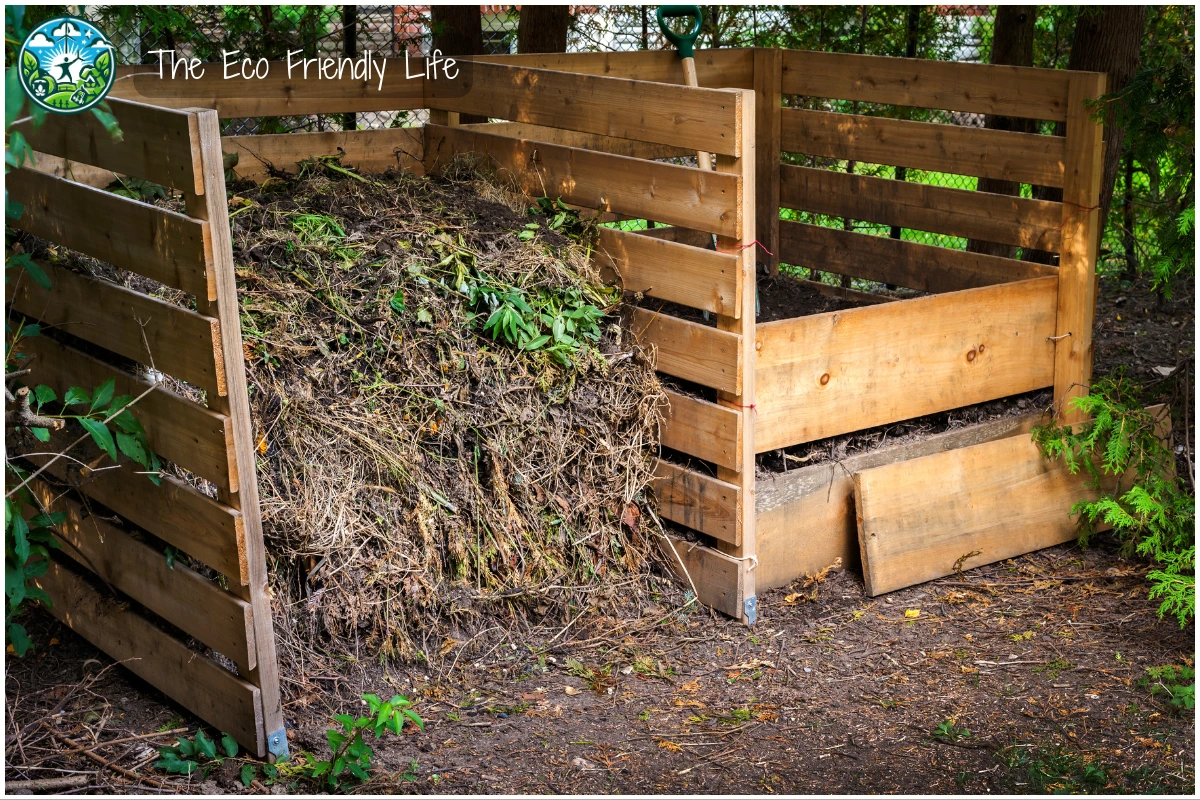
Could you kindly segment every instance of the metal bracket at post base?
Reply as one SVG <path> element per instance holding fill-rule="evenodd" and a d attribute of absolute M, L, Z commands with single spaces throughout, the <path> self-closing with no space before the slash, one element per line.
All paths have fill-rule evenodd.
<path fill-rule="evenodd" d="M 272 733 L 267 736 L 267 749 L 271 756 L 273 756 L 276 762 L 288 760 L 289 754 L 286 727 Z"/>
<path fill-rule="evenodd" d="M 744 613 L 748 625 L 753 625 L 756 623 L 757 613 L 757 599 L 754 595 L 744 600 Z"/>

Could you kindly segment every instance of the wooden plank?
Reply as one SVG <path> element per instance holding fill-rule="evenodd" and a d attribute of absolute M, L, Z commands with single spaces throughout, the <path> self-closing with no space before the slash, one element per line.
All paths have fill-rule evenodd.
<path fill-rule="evenodd" d="M 462 128 L 527 140 L 538 141 L 636 158 L 649 159 L 659 159 L 695 156 L 695 152 L 689 149 L 628 139 L 517 122 L 466 123 Z"/>
<path fill-rule="evenodd" d="M 780 178 L 782 101 L 781 88 L 783 50 L 776 48 L 755 48 L 753 69 L 756 116 L 755 128 L 756 196 L 756 229 L 761 248 L 755 258 L 765 263 L 770 274 L 777 274 L 779 265 L 779 214 L 781 187 Z"/>
<path fill-rule="evenodd" d="M 48 572 L 34 581 L 54 600 L 50 612 L 65 625 L 104 651 L 112 658 L 217 729 L 230 734 L 253 753 L 262 732 L 259 690 L 161 629 L 146 618 L 98 591 L 73 569 L 52 559 Z"/>
<path fill-rule="evenodd" d="M 33 161 L 27 165 L 34 170 L 96 188 L 105 188 L 116 179 L 116 173 L 111 171 L 80 162 L 73 161 L 52 155 L 35 151 Z"/>
<path fill-rule="evenodd" d="M 699 602 L 735 619 L 742 619 L 742 599 L 746 594 L 742 565 L 738 559 L 711 548 L 668 534 L 664 546 L 668 562 L 676 572 L 685 587 L 694 588 Z"/>
<path fill-rule="evenodd" d="M 1068 511 L 1077 500 L 1098 498 L 1100 492 L 1087 486 L 1087 474 L 1070 475 L 1063 462 L 1046 460 L 1030 437 L 1016 436 L 856 473 L 855 494 L 866 591 L 873 596 L 953 573 L 956 567 L 973 568 L 1072 540 L 1078 535 L 1076 520 Z M 1104 488 L 1111 488 L 1116 479 L 1109 479 Z"/>
<path fill-rule="evenodd" d="M 161 386 L 130 408 L 130 412 L 145 428 L 150 446 L 159 456 L 212 482 L 222 488 L 237 492 L 237 477 L 234 460 L 232 434 L 226 418 Z M 52 388 L 61 399 L 70 386 L 97 387 L 110 378 L 115 379 L 115 395 L 141 396 L 151 383 L 45 336 L 21 338 L 18 346 L 21 352 L 37 358 L 28 365 L 32 371 L 27 381 L 28 385 L 44 384 Z"/>
<path fill-rule="evenodd" d="M 43 261 L 40 265 L 50 279 L 52 288 L 46 291 L 30 279 L 20 281 L 12 292 L 12 307 L 21 313 L 41 320 L 44 325 L 59 329 L 138 362 L 155 368 L 206 390 L 210 395 L 226 393 L 224 366 L 215 355 L 221 352 L 219 325 L 216 320 L 101 279 L 91 278 Z"/>
<path fill-rule="evenodd" d="M 246 80 L 240 74 L 240 61 L 230 63 L 231 77 L 226 80 L 223 63 L 204 63 L 202 77 L 186 79 L 180 74 L 173 79 L 167 63 L 160 78 L 158 64 L 118 67 L 118 77 L 111 96 L 177 109 L 197 108 L 216 109 L 222 118 L 324 114 L 350 112 L 391 111 L 422 108 L 422 78 L 405 78 L 405 58 L 375 58 L 375 64 L 385 70 L 382 82 L 377 74 L 355 79 L 347 68 L 340 77 L 317 78 L 316 66 L 310 66 L 307 79 L 297 57 L 290 71 L 286 61 L 267 62 L 265 78 Z M 410 66 L 412 72 L 423 71 L 423 60 L 417 59 Z"/>
<path fill-rule="evenodd" d="M 868 304 L 872 305 L 889 302 L 895 302 L 897 298 L 888 296 L 808 279 L 796 278 L 789 277 L 788 279 L 803 287 L 807 288 L 824 296 L 845 300 L 859 304 Z"/>
<path fill-rule="evenodd" d="M 741 468 L 740 455 L 744 432 L 741 414 L 733 410 L 667 389 L 668 408 L 664 414 L 660 439 L 663 446 L 733 469 Z"/>
<path fill-rule="evenodd" d="M 33 150 L 112 171 L 119 174 L 136 176 L 178 190 L 203 191 L 198 164 L 192 153 L 189 116 L 169 109 L 118 99 L 120 92 L 115 92 L 106 100 L 122 129 L 121 138 L 114 138 L 92 114 L 65 115 L 48 113 L 40 126 L 35 126 L 29 118 L 12 126 L 22 133 Z"/>
<path fill-rule="evenodd" d="M 180 562 L 169 567 L 163 553 L 84 508 L 82 504 L 68 495 L 59 495 L 42 481 L 35 481 L 30 485 L 43 510 L 65 513 L 65 520 L 54 527 L 56 536 L 64 543 L 63 553 L 163 619 L 232 660 L 242 671 L 255 668 L 256 654 L 253 649 L 254 629 L 250 606 Z"/>
<path fill-rule="evenodd" d="M 672 49 L 616 52 L 585 52 L 558 54 L 525 54 L 474 56 L 472 60 L 535 68 L 665 83 L 682 84 L 686 82 L 679 57 Z M 753 48 L 720 48 L 694 51 L 698 81 L 701 86 L 736 88 L 753 88 Z"/>
<path fill-rule="evenodd" d="M 205 272 L 205 246 L 208 235 L 205 224 L 177 213 L 64 179 L 27 169 L 18 169 L 6 174 L 6 186 L 10 198 L 25 205 L 19 220 L 8 220 L 10 225 L 115 266 L 132 271 L 193 295 L 203 294 L 211 298 L 215 289 Z"/>
<path fill-rule="evenodd" d="M 661 459 L 655 459 L 653 486 L 658 503 L 658 514 L 664 518 L 735 545 L 741 544 L 740 515 L 741 487 Z"/>
<path fill-rule="evenodd" d="M 922 244 L 915 242 L 792 221 L 782 221 L 780 225 L 781 239 L 781 258 L 786 263 L 931 292 L 955 291 L 1014 281 L 1056 275 L 1057 268 L 1052 266 Z"/>
<path fill-rule="evenodd" d="M 784 94 L 920 107 L 1058 121 L 1066 119 L 1067 83 L 1070 73 L 1060 70 L 933 61 L 929 60 L 783 50 L 782 90 Z"/>
<path fill-rule="evenodd" d="M 698 88 L 621 78 L 567 73 L 490 63 L 464 61 L 457 79 L 425 81 L 425 106 L 446 111 L 476 114 L 501 120 L 533 124 L 737 156 L 740 145 L 740 129 L 743 122 L 737 94 L 729 90 Z"/>
<path fill-rule="evenodd" d="M 780 204 L 785 207 L 840 217 L 1050 251 L 1060 252 L 1062 209 L 1059 203 L 851 174 L 840 171 L 789 165 L 780 165 Z"/>
<path fill-rule="evenodd" d="M 654 239 L 688 245 L 692 247 L 716 252 L 713 248 L 712 234 L 679 226 L 659 226 L 653 228 L 639 229 L 626 232 L 635 235 L 642 236 Z M 722 312 L 727 314 L 732 312 Z"/>
<path fill-rule="evenodd" d="M 761 452 L 1025 392 L 1051 385 L 1053 377 L 1053 344 L 1048 340 L 1054 328 L 1057 280 L 1049 277 L 757 325 L 758 353 L 757 448 Z"/>
<path fill-rule="evenodd" d="M 503 180 L 510 181 L 529 196 L 561 197 L 565 202 L 717 233 L 736 235 L 739 216 L 740 181 L 736 176 L 555 145 L 503 137 L 459 128 L 426 124 L 425 167 L 431 173 L 458 153 L 474 153 Z"/>
<path fill-rule="evenodd" d="M 1048 186 L 1062 186 L 1065 143 L 1064 137 L 975 128 L 953 125 L 786 108 L 781 111 L 782 150 L 830 158 L 1008 180 Z"/>
<path fill-rule="evenodd" d="M 320 156 L 342 154 L 341 164 L 369 174 L 385 172 L 389 168 L 412 174 L 423 174 L 422 151 L 424 138 L 420 128 L 394 128 L 348 131 L 302 132 L 281 134 L 222 137 L 222 145 L 225 152 L 239 155 L 233 172 L 240 178 L 262 181 L 270 176 L 270 168 L 293 174 L 298 172 L 300 162 Z"/>
<path fill-rule="evenodd" d="M 660 372 L 708 387 L 739 394 L 742 386 L 741 339 L 740 335 L 644 309 L 635 308 L 632 313 L 631 328 L 644 347 L 654 346 L 656 352 L 655 367 Z"/>
<path fill-rule="evenodd" d="M 129 469 L 101 470 L 81 479 L 77 470 L 61 458 L 47 469 L 47 473 L 80 491 L 130 522 L 148 531 L 229 578 L 233 584 L 243 585 L 248 579 L 242 516 L 238 511 L 202 494 L 196 489 L 169 475 L 161 475 L 161 486 L 153 485 L 145 475 L 136 475 Z M 37 466 L 45 465 L 51 459 L 48 455 L 25 457 Z"/>
<path fill-rule="evenodd" d="M 1096 270 L 1099 242 L 1102 232 L 1098 206 L 1102 174 L 1103 128 L 1091 115 L 1090 103 L 1106 92 L 1107 76 L 1103 73 L 1079 73 L 1071 77 L 1067 127 L 1067 176 L 1062 205 L 1062 239 L 1055 348 L 1054 395 L 1061 422 L 1072 423 L 1083 421 L 1085 415 L 1073 406 L 1072 399 L 1087 394 L 1091 380 L 1093 361 L 1093 327 L 1096 297 Z"/>

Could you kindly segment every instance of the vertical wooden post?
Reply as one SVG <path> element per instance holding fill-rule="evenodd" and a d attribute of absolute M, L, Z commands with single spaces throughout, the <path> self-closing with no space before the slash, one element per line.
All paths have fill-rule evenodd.
<path fill-rule="evenodd" d="M 755 92 L 739 89 L 739 113 L 741 136 L 741 157 L 717 155 L 717 171 L 741 176 L 740 196 L 737 203 L 739 227 L 738 237 L 717 237 L 718 249 L 738 254 L 741 304 L 738 317 L 717 315 L 717 328 L 741 335 L 742 361 L 741 395 L 718 392 L 719 404 L 737 409 L 742 416 L 742 449 L 739 469 L 718 468 L 718 477 L 741 488 L 741 500 L 738 510 L 742 531 L 741 544 L 737 546 L 724 542 L 717 542 L 721 550 L 741 560 L 740 567 L 742 594 L 737 605 L 741 610 L 741 621 L 750 625 L 756 621 L 755 569 L 755 427 L 757 415 L 755 407 L 755 380 L 756 358 L 755 331 L 756 281 L 756 171 Z"/>
<path fill-rule="evenodd" d="M 1072 398 L 1087 395 L 1094 360 L 1092 335 L 1096 297 L 1096 266 L 1100 234 L 1099 197 L 1102 174 L 1103 126 L 1091 117 L 1093 111 L 1087 103 L 1100 97 L 1106 91 L 1107 77 L 1104 73 L 1079 72 L 1070 75 L 1066 129 L 1066 146 L 1058 293 L 1054 375 L 1054 400 L 1060 422 L 1071 425 L 1085 418 L 1071 403 Z"/>
<path fill-rule="evenodd" d="M 229 417 L 233 432 L 238 480 L 238 492 L 219 491 L 221 501 L 241 512 L 249 580 L 248 586 L 230 586 L 230 590 L 250 603 L 253 615 L 257 668 L 242 677 L 260 688 L 265 742 L 259 742 L 259 755 L 268 755 L 275 759 L 287 759 L 288 747 L 282 712 L 271 605 L 268 590 L 256 471 L 256 464 L 240 327 L 240 315 L 233 258 L 218 114 L 215 110 L 189 109 L 193 116 L 192 140 L 194 152 L 198 149 L 203 171 L 205 195 L 185 194 L 188 216 L 207 221 L 211 237 L 211 254 L 207 269 L 215 276 L 216 302 L 197 296 L 197 311 L 219 319 L 227 389 L 226 397 L 208 396 L 207 406 Z"/>
<path fill-rule="evenodd" d="M 782 101 L 781 89 L 782 69 L 782 50 L 778 48 L 754 48 L 753 81 L 755 94 L 756 190 L 756 223 L 757 239 L 764 247 L 755 258 L 766 263 L 770 274 L 777 274 L 779 267 L 779 219 Z"/>

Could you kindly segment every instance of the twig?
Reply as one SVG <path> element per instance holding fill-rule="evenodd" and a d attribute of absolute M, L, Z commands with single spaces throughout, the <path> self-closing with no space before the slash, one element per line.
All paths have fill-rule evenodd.
<path fill-rule="evenodd" d="M 27 780 L 5 780 L 5 793 L 21 790 L 31 792 L 55 789 L 72 788 L 87 785 L 95 775 L 95 773 L 86 773 L 88 774 L 72 775 L 59 777 Z"/>
<path fill-rule="evenodd" d="M 86 747 L 79 744 L 54 730 L 47 724 L 43 723 L 44 726 L 53 737 L 72 748 L 71 752 L 83 754 L 100 765 L 137 782 L 145 782 L 163 788 L 168 788 L 167 784 L 157 779 L 135 773 L 109 761 Z"/>

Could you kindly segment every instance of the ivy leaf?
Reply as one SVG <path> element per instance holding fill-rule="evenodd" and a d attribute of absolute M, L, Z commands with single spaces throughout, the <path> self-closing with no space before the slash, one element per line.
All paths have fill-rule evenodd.
<path fill-rule="evenodd" d="M 80 418 L 80 422 L 91 435 L 95 442 L 114 462 L 118 460 L 118 455 L 112 434 L 104 423 L 98 420 L 87 418 Z"/>

